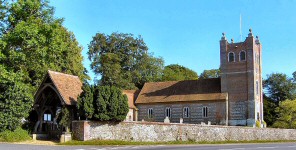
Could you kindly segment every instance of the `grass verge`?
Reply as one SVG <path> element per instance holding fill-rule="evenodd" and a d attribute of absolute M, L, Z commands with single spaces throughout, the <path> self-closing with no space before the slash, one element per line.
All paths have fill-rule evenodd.
<path fill-rule="evenodd" d="M 10 131 L 8 130 L 1 132 L 0 133 L 0 142 L 19 142 L 24 141 L 32 139 L 31 138 L 28 132 L 29 131 L 24 130 L 20 128 L 18 128 L 14 131 Z"/>
<path fill-rule="evenodd" d="M 190 144 L 227 144 L 246 143 L 273 143 L 278 142 L 276 143 L 283 142 L 296 142 L 296 140 L 275 140 L 265 141 L 261 140 L 247 141 L 217 141 L 213 142 L 205 141 L 198 142 L 192 141 L 179 141 L 161 142 L 141 142 L 129 141 L 111 140 L 99 140 L 81 141 L 77 141 L 73 140 L 65 143 L 59 143 L 59 145 L 100 145 L 104 146 L 111 145 L 171 145 Z"/>

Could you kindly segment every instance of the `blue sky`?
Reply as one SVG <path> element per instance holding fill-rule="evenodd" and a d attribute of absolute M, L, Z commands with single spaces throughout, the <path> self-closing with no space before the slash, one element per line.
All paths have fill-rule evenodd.
<path fill-rule="evenodd" d="M 242 32 L 244 40 L 248 33 L 248 29 L 252 28 L 254 35 L 258 35 L 263 47 L 263 77 L 270 73 L 277 72 L 285 73 L 290 76 L 296 69 L 296 28 L 296 0 L 287 0 L 283 1 L 277 0 L 231 0 L 157 0 L 83 0 L 52 0 L 50 4 L 55 7 L 55 16 L 61 18 L 65 18 L 64 26 L 74 33 L 78 41 L 83 48 L 84 63 L 85 67 L 89 69 L 89 62 L 87 58 L 88 45 L 97 32 L 108 34 L 114 32 L 131 33 L 135 35 L 141 35 L 152 53 L 156 56 L 162 56 L 166 65 L 173 64 L 179 64 L 189 68 L 195 71 L 199 74 L 204 70 L 219 68 L 219 41 L 221 37 L 221 33 L 225 32 L 229 42 L 232 37 L 236 43 L 240 40 L 240 13 L 242 16 Z M 94 77 L 94 73 L 90 73 L 90 77 Z"/>

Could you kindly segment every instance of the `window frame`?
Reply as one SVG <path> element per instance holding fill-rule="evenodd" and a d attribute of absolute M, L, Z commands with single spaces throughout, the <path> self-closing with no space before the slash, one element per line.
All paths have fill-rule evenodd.
<path fill-rule="evenodd" d="M 239 57 L 239 61 L 246 61 L 246 52 L 247 51 L 243 50 L 241 52 L 240 50 Z M 244 53 L 244 60 L 241 59 L 241 54 Z"/>
<path fill-rule="evenodd" d="M 235 62 L 235 53 L 233 52 L 229 52 L 228 55 L 228 62 Z M 230 54 L 233 54 L 233 61 L 230 61 Z"/>
<path fill-rule="evenodd" d="M 171 118 L 171 112 L 172 112 L 170 107 L 166 107 L 165 112 L 165 117 Z"/>
<path fill-rule="evenodd" d="M 147 111 L 148 115 L 147 114 L 148 118 L 153 118 L 153 108 L 148 108 L 148 113 Z"/>
<path fill-rule="evenodd" d="M 190 116 L 189 110 L 190 111 L 189 107 L 183 107 L 183 118 L 189 118 Z"/>
<path fill-rule="evenodd" d="M 202 117 L 204 118 L 208 118 L 208 107 L 207 106 L 203 106 L 202 111 Z"/>
<path fill-rule="evenodd" d="M 43 121 L 50 122 L 48 121 L 52 121 L 52 115 L 49 113 L 44 113 L 43 116 Z"/>

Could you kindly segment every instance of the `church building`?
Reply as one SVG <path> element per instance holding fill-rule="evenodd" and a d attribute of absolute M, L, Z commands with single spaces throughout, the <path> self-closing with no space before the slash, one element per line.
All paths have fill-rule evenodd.
<path fill-rule="evenodd" d="M 255 125 L 256 121 L 263 122 L 263 116 L 262 78 L 262 48 L 258 37 L 254 37 L 250 28 L 248 36 L 243 42 L 234 43 L 233 40 L 229 43 L 224 33 L 220 41 L 220 78 L 178 81 L 154 82 L 145 83 L 142 89 L 138 90 L 123 90 L 123 94 L 126 94 L 128 98 L 129 111 L 125 121 L 143 121 L 164 122 L 164 120 L 168 120 L 173 123 L 180 123 L 178 122 L 197 124 L 210 122 L 217 125 L 230 125 L 251 126 Z M 48 71 L 43 81 L 35 95 L 34 107 L 36 119 L 36 124 L 34 130 L 35 133 L 48 133 L 54 135 L 58 133 L 62 133 L 63 129 L 56 123 L 62 107 L 69 107 L 70 111 L 71 120 L 78 119 L 76 110 L 77 98 L 82 91 L 81 89 L 82 83 L 78 77 L 57 72 L 52 71 Z"/>
<path fill-rule="evenodd" d="M 263 108 L 262 85 L 262 48 L 258 36 L 254 37 L 251 28 L 245 41 L 236 43 L 233 40 L 229 43 L 224 33 L 220 41 L 220 78 L 205 79 L 181 81 L 158 82 L 146 83 L 136 99 L 135 104 L 138 109 L 138 119 L 141 120 L 163 122 L 166 117 L 169 118 L 170 122 L 180 122 L 181 117 L 184 123 L 192 123 L 211 122 L 211 124 L 253 126 L 258 121 L 263 122 Z"/>

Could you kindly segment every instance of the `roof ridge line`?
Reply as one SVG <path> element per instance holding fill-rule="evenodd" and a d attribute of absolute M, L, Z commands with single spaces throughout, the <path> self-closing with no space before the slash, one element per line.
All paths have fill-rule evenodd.
<path fill-rule="evenodd" d="M 212 78 L 198 79 L 186 80 L 172 81 L 166 81 L 152 82 L 147 82 L 144 84 L 149 83 L 161 83 L 172 82 L 176 82 L 189 81 L 196 81 L 207 80 L 220 79 L 219 77 L 217 78 Z"/>
<path fill-rule="evenodd" d="M 47 71 L 50 72 L 58 74 L 61 74 L 66 76 L 70 76 L 80 78 L 78 76 L 64 73 L 50 70 Z"/>

